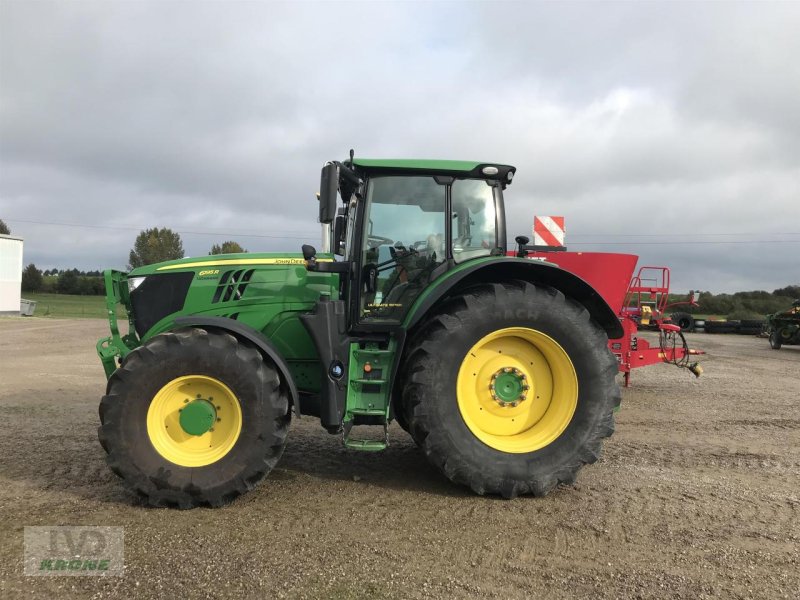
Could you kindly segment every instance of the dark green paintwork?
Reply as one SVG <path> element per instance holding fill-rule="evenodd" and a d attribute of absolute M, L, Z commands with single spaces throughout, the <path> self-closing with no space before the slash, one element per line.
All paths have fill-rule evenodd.
<path fill-rule="evenodd" d="M 301 254 L 247 253 L 232 255 L 219 255 L 184 259 L 140 267 L 127 274 L 116 271 L 106 271 L 107 301 L 112 335 L 98 342 L 98 352 L 108 377 L 117 369 L 117 358 L 123 358 L 140 344 L 159 334 L 174 329 L 176 318 L 189 315 L 231 317 L 261 332 L 272 341 L 285 359 L 299 388 L 304 391 L 315 392 L 319 390 L 320 372 L 316 349 L 305 328 L 299 320 L 299 315 L 311 310 L 321 295 L 326 294 L 333 300 L 338 299 L 338 275 L 307 271 Z M 140 339 L 134 334 L 120 335 L 113 308 L 120 302 L 130 311 L 127 283 L 128 278 L 174 273 L 191 270 L 195 274 L 182 310 L 167 316 L 156 324 Z M 254 269 L 253 274 L 241 299 L 213 302 L 222 274 L 232 269 Z M 332 259 L 331 255 L 319 254 L 318 260 Z M 278 261 L 279 264 L 258 264 L 259 261 Z M 247 261 L 247 264 L 236 264 L 231 261 Z"/>
<path fill-rule="evenodd" d="M 111 335 L 98 342 L 98 352 L 108 378 L 116 370 L 118 361 L 148 339 L 175 328 L 175 319 L 187 315 L 232 317 L 260 332 L 270 339 L 285 359 L 300 390 L 315 393 L 319 391 L 320 373 L 317 350 L 298 316 L 311 310 L 321 294 L 328 294 L 334 300 L 338 299 L 338 275 L 307 271 L 300 254 L 250 253 L 233 255 L 220 255 L 184 259 L 140 267 L 127 274 L 117 271 L 106 271 L 107 304 Z M 126 279 L 192 270 L 195 274 L 182 310 L 166 317 L 157 323 L 139 340 L 130 323 L 129 333 L 121 334 L 114 307 L 120 302 L 131 313 Z M 222 274 L 228 269 L 255 269 L 242 299 L 212 303 Z M 459 264 L 430 284 L 417 299 L 404 320 L 405 328 L 420 310 L 426 298 L 442 286 L 447 286 L 449 279 L 465 269 L 495 260 L 495 257 L 482 257 Z M 295 260 L 298 264 L 254 264 L 260 260 Z M 233 260 L 247 261 L 251 264 L 232 265 Z M 218 270 L 214 275 L 200 274 Z M 319 255 L 320 260 L 332 255 Z"/>

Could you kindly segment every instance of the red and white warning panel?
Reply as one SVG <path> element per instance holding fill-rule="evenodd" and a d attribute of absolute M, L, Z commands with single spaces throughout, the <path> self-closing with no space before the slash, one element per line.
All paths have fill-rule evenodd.
<path fill-rule="evenodd" d="M 565 247 L 565 218 L 562 216 L 535 216 L 533 229 L 535 246 L 561 247 Z"/>

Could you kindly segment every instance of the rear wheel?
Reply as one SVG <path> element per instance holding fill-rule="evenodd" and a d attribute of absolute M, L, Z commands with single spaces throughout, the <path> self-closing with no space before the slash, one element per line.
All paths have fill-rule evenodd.
<path fill-rule="evenodd" d="M 109 392 L 101 401 L 99 437 L 108 454 L 107 461 L 128 487 L 151 505 L 190 508 L 200 505 L 218 506 L 251 489 L 274 467 L 284 448 L 290 418 L 287 395 L 282 389 L 276 368 L 264 361 L 258 350 L 228 334 L 194 328 L 156 336 L 130 354 L 109 381 Z"/>
<path fill-rule="evenodd" d="M 691 314 L 683 312 L 679 312 L 677 313 L 673 313 L 671 316 L 672 323 L 679 326 L 683 332 L 693 332 L 695 323 L 694 318 Z"/>
<path fill-rule="evenodd" d="M 424 324 L 411 343 L 405 366 L 406 380 L 403 403 L 412 436 L 433 463 L 452 481 L 469 486 L 479 494 L 494 493 L 509 497 L 527 493 L 543 496 L 559 483 L 572 483 L 583 464 L 594 462 L 600 454 L 602 438 L 612 434 L 614 426 L 613 409 L 619 402 L 619 389 L 615 380 L 618 364 L 608 349 L 606 334 L 590 320 L 587 310 L 553 289 L 516 281 L 478 287 L 454 298 Z"/>

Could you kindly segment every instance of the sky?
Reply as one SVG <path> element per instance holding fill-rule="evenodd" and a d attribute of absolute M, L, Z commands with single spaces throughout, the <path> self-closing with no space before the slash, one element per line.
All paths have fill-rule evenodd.
<path fill-rule="evenodd" d="M 800 3 L 291 2 L 49 2 L 0 0 L 0 217 L 24 243 L 24 261 L 40 268 L 124 269 L 137 234 L 146 227 L 168 227 L 180 233 L 187 256 L 208 254 L 212 245 L 232 238 L 250 251 L 293 251 L 320 238 L 316 201 L 321 167 L 328 160 L 345 160 L 351 147 L 360 157 L 462 159 L 516 165 L 517 175 L 505 195 L 509 237 L 531 233 L 534 215 L 565 215 L 569 250 L 637 253 L 640 265 L 670 266 L 673 292 L 701 289 L 716 293 L 777 288 L 800 282 Z"/>

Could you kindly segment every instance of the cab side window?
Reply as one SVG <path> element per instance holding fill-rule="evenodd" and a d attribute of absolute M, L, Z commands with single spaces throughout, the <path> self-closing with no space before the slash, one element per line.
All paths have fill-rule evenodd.
<path fill-rule="evenodd" d="M 452 247 L 453 257 L 456 262 L 490 254 L 496 244 L 496 216 L 495 211 L 494 188 L 483 180 L 466 179 L 453 181 L 452 188 L 453 226 L 453 243 Z"/>

